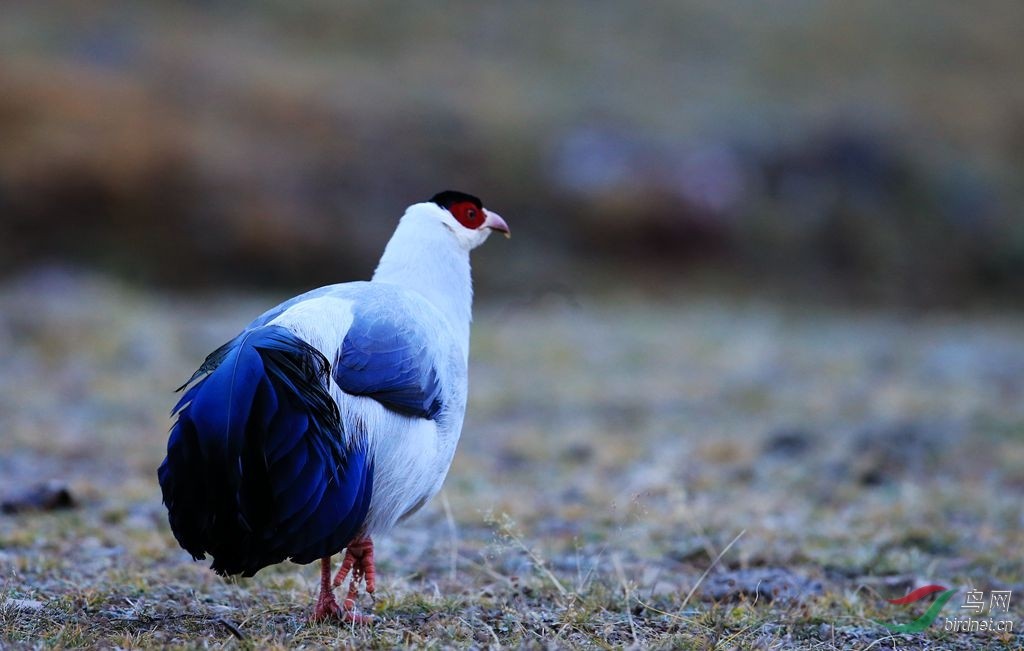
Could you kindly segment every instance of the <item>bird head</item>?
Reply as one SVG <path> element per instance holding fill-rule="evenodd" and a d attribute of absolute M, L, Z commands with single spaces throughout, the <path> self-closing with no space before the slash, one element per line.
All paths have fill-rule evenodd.
<path fill-rule="evenodd" d="M 459 191 L 447 190 L 434 195 L 429 202 L 413 207 L 421 209 L 424 217 L 437 219 L 451 231 L 460 245 L 467 250 L 471 250 L 482 244 L 494 230 L 503 233 L 506 237 L 510 237 L 509 227 L 501 216 L 484 208 L 481 201 L 476 197 Z"/>

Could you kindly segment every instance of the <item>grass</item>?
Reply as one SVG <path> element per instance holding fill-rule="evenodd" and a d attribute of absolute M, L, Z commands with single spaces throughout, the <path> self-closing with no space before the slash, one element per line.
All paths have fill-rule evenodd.
<path fill-rule="evenodd" d="M 165 442 L 172 392 L 210 350 L 274 298 L 144 296 L 101 280 L 45 273 L 0 288 L 0 497 L 47 478 L 67 481 L 80 504 L 75 510 L 0 517 L 0 647 L 351 647 L 776 648 L 1021 648 L 1024 528 L 1019 497 L 1024 480 L 1024 341 L 1019 314 L 901 314 L 785 307 L 692 296 L 652 303 L 629 297 L 550 299 L 481 307 L 475 319 L 469 418 L 444 494 L 378 544 L 378 596 L 360 604 L 378 617 L 370 628 L 306 621 L 317 587 L 317 567 L 282 564 L 249 579 L 221 580 L 178 548 L 168 529 L 154 476 Z M 908 622 L 924 610 L 885 602 L 932 581 L 952 588 L 1013 589 L 1014 634 L 945 632 L 941 620 L 920 634 L 891 636 L 877 621 Z M 958 593 L 942 614 L 960 616 Z"/>

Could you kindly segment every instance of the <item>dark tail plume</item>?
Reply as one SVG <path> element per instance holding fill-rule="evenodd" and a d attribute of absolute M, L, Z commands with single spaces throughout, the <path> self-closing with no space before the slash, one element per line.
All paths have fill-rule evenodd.
<path fill-rule="evenodd" d="M 321 353 L 286 328 L 265 325 L 246 332 L 211 354 L 189 382 L 190 386 L 172 412 L 178 418 L 171 431 L 166 456 L 158 475 L 172 530 L 180 545 L 198 559 L 211 555 L 217 573 L 251 575 L 265 566 L 288 559 L 303 564 L 339 551 L 355 537 L 363 523 L 370 503 L 373 470 L 362 432 L 343 434 L 337 406 L 327 390 L 331 365 Z"/>

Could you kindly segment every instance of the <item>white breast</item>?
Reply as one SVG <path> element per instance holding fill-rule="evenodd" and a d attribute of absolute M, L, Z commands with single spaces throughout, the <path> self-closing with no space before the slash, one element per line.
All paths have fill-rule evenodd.
<path fill-rule="evenodd" d="M 366 431 L 370 451 L 374 461 L 373 493 L 365 527 L 368 536 L 384 534 L 402 519 L 414 513 L 431 499 L 440 489 L 452 462 L 462 425 L 462 411 L 441 424 L 437 421 L 405 416 L 389 411 L 372 399 L 341 394 L 339 398 L 343 425 L 349 432 Z"/>

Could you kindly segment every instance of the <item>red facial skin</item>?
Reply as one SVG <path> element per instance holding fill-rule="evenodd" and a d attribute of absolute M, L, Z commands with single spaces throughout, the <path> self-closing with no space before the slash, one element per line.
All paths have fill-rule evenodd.
<path fill-rule="evenodd" d="M 452 204 L 449 208 L 449 210 L 459 223 L 468 229 L 475 230 L 482 226 L 486 218 L 483 209 L 478 208 L 474 203 L 467 201 Z"/>

